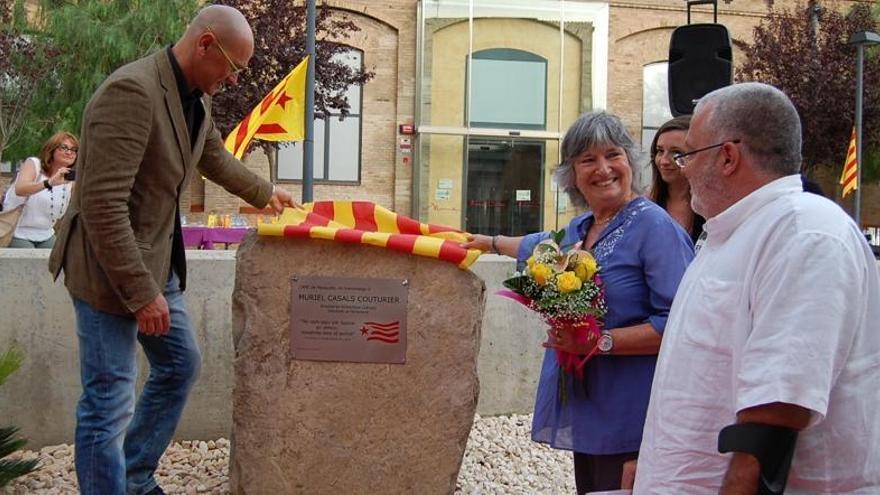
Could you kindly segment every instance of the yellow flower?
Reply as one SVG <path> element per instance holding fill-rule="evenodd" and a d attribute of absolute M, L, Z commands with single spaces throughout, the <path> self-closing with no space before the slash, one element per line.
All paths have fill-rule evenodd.
<path fill-rule="evenodd" d="M 533 278 L 538 285 L 541 286 L 545 286 L 552 276 L 553 272 L 551 268 L 547 265 L 543 263 L 536 263 L 530 269 L 530 273 Z"/>
<path fill-rule="evenodd" d="M 578 290 L 582 287 L 582 281 L 573 271 L 565 271 L 557 277 L 556 283 L 558 288 L 561 293 L 569 293 Z"/>
<path fill-rule="evenodd" d="M 530 256 L 526 261 L 526 263 L 529 269 L 530 269 L 535 265 L 536 261 L 535 256 Z"/>
<path fill-rule="evenodd" d="M 586 281 L 591 279 L 596 273 L 598 268 L 596 260 L 591 256 L 589 256 L 580 258 L 574 268 L 574 272 L 581 281 Z"/>

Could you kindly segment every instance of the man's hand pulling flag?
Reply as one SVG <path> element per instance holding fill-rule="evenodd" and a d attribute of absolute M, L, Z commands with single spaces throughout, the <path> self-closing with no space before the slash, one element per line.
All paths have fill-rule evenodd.
<path fill-rule="evenodd" d="M 290 207 L 298 209 L 302 209 L 302 206 L 297 203 L 293 198 L 291 193 L 285 189 L 276 185 L 273 189 L 273 193 L 269 203 L 274 212 L 279 215 L 283 213 L 285 207 Z"/>

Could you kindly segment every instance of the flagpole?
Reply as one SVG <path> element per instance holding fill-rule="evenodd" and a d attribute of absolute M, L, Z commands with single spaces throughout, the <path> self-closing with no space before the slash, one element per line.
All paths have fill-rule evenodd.
<path fill-rule="evenodd" d="M 862 159 L 862 122 L 863 100 L 863 79 L 864 49 L 866 45 L 880 43 L 880 35 L 870 31 L 864 31 L 853 34 L 849 41 L 850 44 L 856 45 L 857 53 L 856 82 L 855 132 L 856 134 L 856 158 L 857 168 L 854 213 L 853 217 L 857 225 L 861 230 L 861 223 L 860 218 L 861 214 L 862 170 L 864 165 Z"/>
<path fill-rule="evenodd" d="M 306 39 L 306 53 L 309 58 L 306 81 L 304 112 L 303 174 L 302 203 L 313 202 L 314 154 L 314 100 L 316 52 L 315 48 L 316 0 L 306 0 L 307 14 Z"/>

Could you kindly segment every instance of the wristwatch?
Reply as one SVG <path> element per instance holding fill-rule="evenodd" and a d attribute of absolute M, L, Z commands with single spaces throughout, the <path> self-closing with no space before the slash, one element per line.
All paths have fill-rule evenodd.
<path fill-rule="evenodd" d="M 612 350 L 614 345 L 612 336 L 610 332 L 604 331 L 606 332 L 602 332 L 597 342 L 597 347 L 599 351 L 603 354 L 609 354 Z"/>
<path fill-rule="evenodd" d="M 52 189 L 53 188 L 48 179 L 44 179 L 46 180 L 43 180 L 43 184 L 44 188 L 51 191 Z"/>

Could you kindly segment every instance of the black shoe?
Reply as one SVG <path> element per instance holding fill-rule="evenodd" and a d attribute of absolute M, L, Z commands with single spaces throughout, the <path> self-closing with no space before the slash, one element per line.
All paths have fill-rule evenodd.
<path fill-rule="evenodd" d="M 166 495 L 166 493 L 158 486 L 156 486 L 150 491 L 145 494 L 146 495 Z"/>

